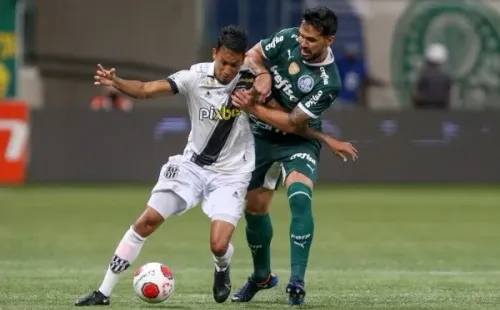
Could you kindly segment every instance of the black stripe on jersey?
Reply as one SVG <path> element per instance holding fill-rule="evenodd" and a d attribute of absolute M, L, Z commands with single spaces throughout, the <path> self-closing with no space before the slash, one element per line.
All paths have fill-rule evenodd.
<path fill-rule="evenodd" d="M 173 94 L 178 94 L 179 92 L 179 91 L 178 87 L 176 83 L 173 79 L 169 78 L 166 78 L 166 81 L 170 84 Z"/>
<path fill-rule="evenodd" d="M 235 117 L 225 120 L 219 120 L 215 127 L 204 148 L 199 155 L 193 155 L 192 160 L 194 163 L 200 166 L 209 166 L 216 162 L 227 141 L 236 121 Z M 254 76 L 250 71 L 240 71 L 240 77 L 234 89 L 234 90 L 243 89 L 249 89 L 253 86 Z M 230 96 L 226 105 L 229 108 L 233 108 L 231 97 Z"/>

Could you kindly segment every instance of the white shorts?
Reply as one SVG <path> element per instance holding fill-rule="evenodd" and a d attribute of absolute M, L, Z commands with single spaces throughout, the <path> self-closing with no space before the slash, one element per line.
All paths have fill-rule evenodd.
<path fill-rule="evenodd" d="M 173 214 L 180 215 L 193 208 L 203 199 L 202 210 L 212 221 L 219 220 L 233 224 L 235 226 L 242 215 L 244 210 L 246 193 L 251 177 L 251 173 L 235 174 L 225 174 L 208 170 L 201 167 L 179 155 L 169 157 L 169 160 L 161 169 L 157 183 L 153 189 L 149 200 L 148 205 L 157 211 L 165 218 Z M 171 202 L 164 199 L 164 193 L 170 191 L 175 193 L 186 203 L 178 206 L 170 206 Z"/>

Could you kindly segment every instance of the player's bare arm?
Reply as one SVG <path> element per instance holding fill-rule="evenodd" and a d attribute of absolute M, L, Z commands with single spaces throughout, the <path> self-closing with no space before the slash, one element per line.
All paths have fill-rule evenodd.
<path fill-rule="evenodd" d="M 254 83 L 254 94 L 256 98 L 259 102 L 263 102 L 266 97 L 270 92 L 272 83 L 269 71 L 266 68 L 264 64 L 264 56 L 261 45 L 260 43 L 256 43 L 246 54 L 245 61 L 244 63 L 256 76 Z"/>
<path fill-rule="evenodd" d="M 261 120 L 282 131 L 299 135 L 310 140 L 316 140 L 328 145 L 333 152 L 343 160 L 347 162 L 347 158 L 344 153 L 349 154 L 354 162 L 358 158 L 357 154 L 357 150 L 351 143 L 338 140 L 328 135 L 309 127 L 311 117 L 307 114 L 298 106 L 289 113 L 281 106 L 277 100 L 273 99 L 266 106 L 258 104 L 252 104 L 252 98 L 249 92 L 239 91 L 234 93 L 232 99 L 235 106 L 244 109 Z"/>
<path fill-rule="evenodd" d="M 104 69 L 100 63 L 96 72 L 94 85 L 98 85 L 111 86 L 117 89 L 126 95 L 138 99 L 147 99 L 156 97 L 173 95 L 174 93 L 170 83 L 165 80 L 161 80 L 145 82 L 141 81 L 121 79 L 117 76 L 115 68 L 108 70 Z"/>
<path fill-rule="evenodd" d="M 343 154 L 345 153 L 349 154 L 354 162 L 357 158 L 357 149 L 355 148 L 348 142 L 341 141 L 314 129 L 309 127 L 310 116 L 297 106 L 289 113 L 281 109 L 273 109 L 257 104 L 249 107 L 248 111 L 263 121 L 283 131 L 296 134 L 311 140 L 317 140 L 329 146 L 336 155 L 340 157 L 343 161 L 347 161 L 347 157 Z M 275 99 L 273 106 L 280 106 Z"/>

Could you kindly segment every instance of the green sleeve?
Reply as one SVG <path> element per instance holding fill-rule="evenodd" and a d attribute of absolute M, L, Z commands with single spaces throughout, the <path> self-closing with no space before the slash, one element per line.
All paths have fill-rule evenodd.
<path fill-rule="evenodd" d="M 273 60 L 286 50 L 291 48 L 298 44 L 298 28 L 288 28 L 280 31 L 268 38 L 264 39 L 260 42 L 263 54 L 265 58 L 269 60 Z"/>
<path fill-rule="evenodd" d="M 321 117 L 322 113 L 331 106 L 338 95 L 340 91 L 340 87 L 330 86 L 325 87 L 316 87 L 311 91 L 309 95 L 305 97 L 299 102 L 298 107 L 301 109 L 312 118 L 315 119 Z"/>

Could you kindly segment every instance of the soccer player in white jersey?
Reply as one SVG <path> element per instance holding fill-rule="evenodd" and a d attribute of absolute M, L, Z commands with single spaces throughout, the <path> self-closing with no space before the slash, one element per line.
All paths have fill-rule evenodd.
<path fill-rule="evenodd" d="M 172 156 L 162 168 L 157 183 L 153 189 L 146 208 L 124 235 L 116 249 L 102 283 L 98 289 L 77 301 L 75 306 L 109 305 L 111 293 L 120 276 L 137 258 L 146 239 L 171 215 L 179 215 L 194 207 L 203 198 L 202 210 L 211 218 L 210 244 L 215 264 L 213 295 L 216 302 L 224 302 L 231 292 L 230 263 L 233 252 L 233 247 L 230 242 L 235 227 L 243 212 L 246 192 L 255 164 L 254 141 L 247 114 L 232 107 L 231 94 L 235 89 L 250 88 L 253 82 L 253 75 L 242 67 L 247 47 L 247 36 L 244 30 L 235 26 L 229 26 L 221 30 L 217 45 L 213 50 L 213 62 L 196 64 L 188 70 L 182 70 L 163 80 L 147 82 L 125 80 L 115 76 L 115 69 L 107 70 L 99 65 L 95 79 L 95 85 L 111 86 L 132 97 L 141 99 L 179 94 L 186 96 L 192 126 L 186 147 L 182 155 Z"/>

